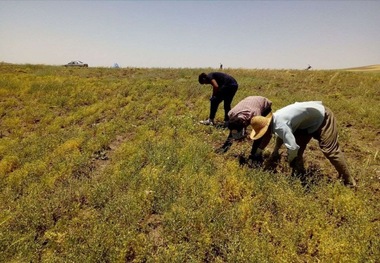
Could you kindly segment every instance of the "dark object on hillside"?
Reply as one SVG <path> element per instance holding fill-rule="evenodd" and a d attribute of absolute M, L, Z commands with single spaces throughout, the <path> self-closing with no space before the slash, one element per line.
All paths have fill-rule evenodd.
<path fill-rule="evenodd" d="M 304 70 L 310 70 L 312 68 L 309 64 L 308 67 Z"/>
<path fill-rule="evenodd" d="M 72 61 L 64 65 L 66 67 L 88 67 L 88 64 L 83 63 L 82 61 L 76 60 L 77 61 Z"/>
<path fill-rule="evenodd" d="M 223 66 L 220 62 L 220 68 L 222 71 L 223 67 Z"/>

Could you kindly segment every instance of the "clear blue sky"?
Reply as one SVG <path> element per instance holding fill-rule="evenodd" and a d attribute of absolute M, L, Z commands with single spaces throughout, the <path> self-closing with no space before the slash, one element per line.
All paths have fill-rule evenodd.
<path fill-rule="evenodd" d="M 81 60 L 92 66 L 101 66 L 108 67 L 116 63 L 123 67 L 192 67 L 219 67 L 219 62 L 228 68 L 243 68 L 304 69 L 310 64 L 314 69 L 335 69 L 376 64 L 380 64 L 380 1 L 0 1 L 0 62 L 62 65 L 72 60 Z"/>

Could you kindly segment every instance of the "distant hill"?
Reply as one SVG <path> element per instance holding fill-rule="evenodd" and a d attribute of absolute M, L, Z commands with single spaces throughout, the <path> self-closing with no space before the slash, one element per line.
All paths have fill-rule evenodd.
<path fill-rule="evenodd" d="M 363 67 L 349 68 L 348 68 L 344 70 L 351 71 L 363 71 L 380 72 L 380 64 L 376 64 L 378 65 L 361 66 Z"/>

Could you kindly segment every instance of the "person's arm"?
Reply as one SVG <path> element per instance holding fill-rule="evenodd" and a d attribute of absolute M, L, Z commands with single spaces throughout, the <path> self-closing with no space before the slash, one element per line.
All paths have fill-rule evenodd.
<path fill-rule="evenodd" d="M 222 146 L 215 151 L 220 154 L 227 152 L 232 145 L 233 144 L 233 140 L 232 133 L 230 132 L 226 140 Z"/>
<path fill-rule="evenodd" d="M 275 145 L 274 149 L 271 154 L 267 161 L 266 168 L 271 170 L 275 170 L 277 166 L 279 161 L 280 161 L 281 157 L 279 153 L 279 149 L 280 149 L 283 143 L 283 141 L 280 137 L 276 136 L 275 141 Z"/>
<path fill-rule="evenodd" d="M 270 131 L 270 129 L 268 129 L 268 131 L 259 139 L 254 141 L 252 147 L 250 156 L 255 157 L 261 156 L 262 155 L 262 151 L 266 148 L 270 141 L 272 137 L 272 135 Z"/>
<path fill-rule="evenodd" d="M 248 159 L 248 166 L 252 168 L 257 168 L 263 165 L 264 160 L 262 156 L 262 152 L 263 150 L 259 148 L 262 142 L 262 138 L 258 139 L 253 142 L 251 152 Z"/>
<path fill-rule="evenodd" d="M 283 143 L 283 140 L 278 136 L 276 136 L 275 146 L 271 155 L 271 158 L 277 159 L 279 156 L 279 150 L 281 147 Z"/>
<path fill-rule="evenodd" d="M 259 149 L 260 144 L 261 146 L 262 138 L 259 139 L 254 141 L 253 142 L 250 155 L 249 158 L 250 159 L 254 159 L 259 157 L 260 155 L 261 157 L 262 149 Z"/>
<path fill-rule="evenodd" d="M 212 79 L 210 84 L 212 85 L 213 89 L 212 97 L 215 97 L 217 94 L 219 90 L 219 88 L 218 84 L 215 79 Z"/>
<path fill-rule="evenodd" d="M 277 130 L 276 134 L 282 139 L 287 149 L 288 157 L 288 162 L 291 163 L 297 155 L 298 153 L 299 146 L 296 142 L 296 140 L 294 136 L 292 131 L 291 131 L 290 127 L 286 126 L 287 127 L 283 127 L 279 130 Z"/>

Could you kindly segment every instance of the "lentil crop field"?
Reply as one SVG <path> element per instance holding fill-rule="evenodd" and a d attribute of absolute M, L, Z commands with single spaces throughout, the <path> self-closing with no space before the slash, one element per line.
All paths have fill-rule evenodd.
<path fill-rule="evenodd" d="M 338 122 L 340 141 L 350 168 L 358 184 L 357 190 L 346 187 L 337 180 L 335 171 L 313 141 L 305 152 L 305 162 L 309 175 L 306 186 L 291 176 L 283 148 L 281 164 L 275 170 L 255 169 L 239 165 L 238 157 L 249 155 L 251 143 L 248 139 L 235 143 L 226 154 L 217 154 L 214 150 L 222 145 L 228 134 L 228 130 L 200 125 L 199 121 L 208 117 L 211 88 L 198 84 L 198 74 L 216 69 L 102 68 L 69 68 L 39 65 L 15 65 L 0 63 L 0 262 L 374 262 L 379 262 L 380 256 L 380 72 L 366 72 L 303 70 L 224 69 L 238 80 L 239 88 L 232 106 L 247 96 L 260 95 L 272 100 L 274 111 L 296 101 L 320 100 L 334 112 Z M 223 122 L 223 108 L 221 104 L 215 121 Z M 268 155 L 273 145 L 273 139 L 264 154 Z"/>

